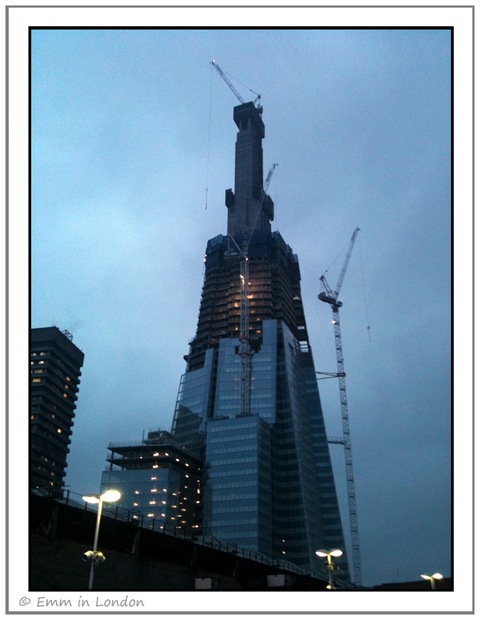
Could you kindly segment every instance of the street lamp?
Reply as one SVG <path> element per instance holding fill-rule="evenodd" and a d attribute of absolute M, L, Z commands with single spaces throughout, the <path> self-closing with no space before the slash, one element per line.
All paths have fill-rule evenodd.
<path fill-rule="evenodd" d="M 325 562 L 326 567 L 328 575 L 328 582 L 327 589 L 331 590 L 335 588 L 332 581 L 332 572 L 334 569 L 334 564 L 331 557 L 339 557 L 343 555 L 343 551 L 339 549 L 334 549 L 329 551 L 321 550 L 321 549 L 316 551 L 316 555 L 322 558 L 327 558 Z"/>
<path fill-rule="evenodd" d="M 83 496 L 83 500 L 88 503 L 94 504 L 98 504 L 97 518 L 94 539 L 93 550 L 85 552 L 83 556 L 84 561 L 91 561 L 89 584 L 88 589 L 92 591 L 93 585 L 95 566 L 106 559 L 104 555 L 97 550 L 98 541 L 103 504 L 104 502 L 111 503 L 118 501 L 121 497 L 121 493 L 117 490 L 111 489 L 105 491 L 99 495 L 89 495 Z"/>
<path fill-rule="evenodd" d="M 437 572 L 432 575 L 430 575 L 422 574 L 421 577 L 425 579 L 430 581 L 432 591 L 434 588 L 435 590 L 435 580 L 443 579 L 443 575 Z"/>

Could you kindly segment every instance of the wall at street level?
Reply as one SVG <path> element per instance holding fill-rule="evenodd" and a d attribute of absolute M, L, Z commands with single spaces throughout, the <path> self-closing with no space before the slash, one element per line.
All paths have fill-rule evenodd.
<path fill-rule="evenodd" d="M 304 573 L 298 574 L 261 562 L 229 552 L 181 538 L 143 529 L 139 538 L 137 525 L 102 516 L 99 547 L 108 559 L 98 567 L 95 576 L 95 591 L 195 591 L 195 579 L 212 579 L 212 589 L 221 590 L 272 591 L 272 583 L 279 583 L 272 575 L 284 575 L 284 585 L 276 588 L 280 590 L 303 591 L 310 590 L 325 591 L 327 583 L 323 579 Z M 87 591 L 90 565 L 82 560 L 82 554 L 92 546 L 96 517 L 96 513 L 81 506 L 73 506 L 46 498 L 30 497 L 30 525 L 29 590 L 38 592 L 59 591 Z M 430 590 L 430 584 L 423 579 L 416 582 L 382 584 L 367 589 L 390 591 Z M 436 583 L 436 590 L 453 590 L 452 578 L 445 578 Z"/>
<path fill-rule="evenodd" d="M 285 574 L 285 586 L 281 589 L 308 590 L 324 590 L 326 582 L 302 572 L 298 574 L 281 571 L 276 567 L 245 556 L 203 544 L 197 544 L 192 540 L 139 527 L 136 523 L 102 516 L 98 548 L 104 553 L 107 559 L 95 571 L 95 591 L 194 591 L 196 579 L 211 578 L 213 590 L 270 590 L 267 576 L 281 572 Z M 83 553 L 92 548 L 96 517 L 96 513 L 81 506 L 73 506 L 46 498 L 30 497 L 30 532 L 29 591 L 85 591 L 88 587 L 90 564 L 82 559 Z"/>

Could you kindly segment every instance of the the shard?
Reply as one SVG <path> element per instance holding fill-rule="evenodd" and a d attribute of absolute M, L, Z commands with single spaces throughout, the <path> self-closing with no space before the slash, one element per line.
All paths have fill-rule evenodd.
<path fill-rule="evenodd" d="M 347 555 L 313 358 L 303 309 L 298 258 L 280 234 L 271 228 L 274 212 L 273 202 L 264 190 L 263 141 L 265 132 L 261 108 L 250 101 L 234 107 L 233 119 L 238 129 L 235 148 L 235 188 L 226 190 L 225 199 L 228 214 L 226 232 L 209 240 L 206 247 L 204 280 L 196 333 L 189 345 L 186 370 L 181 379 L 172 428 L 173 437 L 181 446 L 199 453 L 205 464 L 203 533 L 274 558 L 288 560 L 307 569 L 323 570 L 323 562 L 315 554 L 316 549 L 341 549 L 345 554 L 336 561 L 337 576 L 349 580 Z"/>

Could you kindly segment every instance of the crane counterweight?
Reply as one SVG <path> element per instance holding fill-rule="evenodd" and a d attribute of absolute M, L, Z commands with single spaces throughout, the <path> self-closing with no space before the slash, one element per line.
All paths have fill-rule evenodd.
<path fill-rule="evenodd" d="M 333 306 L 342 307 L 343 303 L 338 301 L 333 297 L 323 292 L 322 292 L 318 294 L 318 299 Z"/>

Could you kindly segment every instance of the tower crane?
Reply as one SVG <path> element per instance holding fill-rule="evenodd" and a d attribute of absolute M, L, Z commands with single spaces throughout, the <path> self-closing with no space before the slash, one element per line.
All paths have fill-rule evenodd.
<path fill-rule="evenodd" d="M 329 286 L 324 275 L 319 277 L 324 289 L 317 297 L 332 307 L 337 366 L 337 373 L 317 373 L 337 377 L 339 381 L 340 402 L 343 434 L 341 441 L 335 439 L 335 443 L 342 443 L 344 447 L 350 525 L 351 541 L 352 546 L 353 580 L 356 585 L 361 585 L 361 569 L 358 527 L 352 455 L 349 422 L 344 364 L 339 315 L 339 309 L 342 305 L 338 297 L 351 256 L 357 235 L 360 229 L 356 228 L 353 232 L 340 274 L 337 283 L 336 287 L 333 291 Z"/>
<path fill-rule="evenodd" d="M 235 95 L 242 105 L 246 103 L 246 102 L 240 94 L 232 83 L 227 76 L 216 62 L 214 59 L 210 63 L 217 71 L 231 90 Z M 262 109 L 260 103 L 261 95 L 257 93 L 250 89 L 249 89 L 252 93 L 256 95 L 256 99 L 254 100 L 254 104 L 261 113 Z"/>
<path fill-rule="evenodd" d="M 242 248 L 238 245 L 234 238 L 230 235 L 241 256 L 240 267 L 240 344 L 239 351 L 241 368 L 240 393 L 240 411 L 241 415 L 250 415 L 251 389 L 251 373 L 252 369 L 251 364 L 253 354 L 249 334 L 249 262 L 248 251 L 258 218 L 266 198 L 268 189 L 272 176 L 277 165 L 275 162 L 270 169 L 266 178 L 263 191 L 257 205 L 251 227 L 243 234 Z"/>

